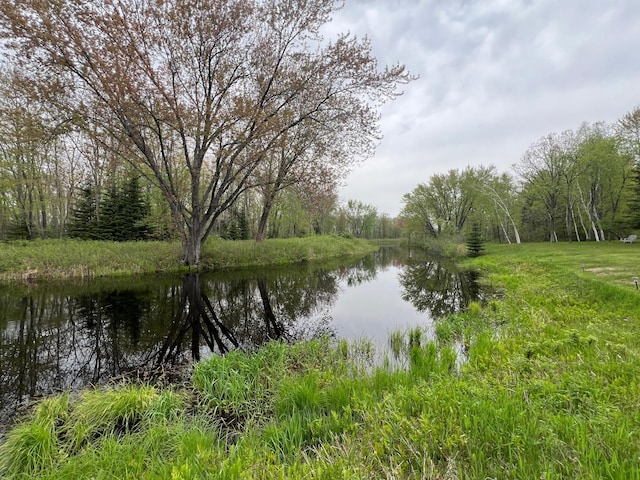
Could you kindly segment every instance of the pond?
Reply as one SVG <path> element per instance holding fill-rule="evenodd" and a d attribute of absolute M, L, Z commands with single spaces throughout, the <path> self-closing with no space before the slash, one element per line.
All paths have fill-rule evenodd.
<path fill-rule="evenodd" d="M 348 264 L 343 261 L 288 267 L 250 269 L 220 273 L 98 279 L 84 282 L 0 287 L 0 429 L 15 415 L 16 409 L 36 397 L 63 390 L 80 388 L 134 371 L 166 369 L 239 348 L 248 350 L 273 339 L 292 341 L 326 335 L 348 339 L 367 338 L 384 344 L 390 332 L 416 326 L 429 328 L 433 319 L 465 308 L 468 302 L 482 297 L 475 272 L 460 271 L 451 264 L 403 249 L 381 248 L 378 252 Z"/>

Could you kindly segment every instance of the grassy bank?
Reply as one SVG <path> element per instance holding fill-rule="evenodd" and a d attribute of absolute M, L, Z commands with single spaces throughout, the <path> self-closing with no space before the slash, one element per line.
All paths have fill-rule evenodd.
<path fill-rule="evenodd" d="M 44 280 L 66 278 L 77 278 L 175 271 L 180 269 L 181 246 L 177 242 L 123 242 L 86 241 L 67 239 L 63 240 L 49 240 L 0 243 L 0 282 Z M 201 268 L 209 270 L 251 266 L 280 265 L 362 254 L 373 251 L 376 247 L 365 241 L 334 236 L 320 236 L 300 238 L 267 240 L 261 243 L 250 241 L 228 241 L 212 238 L 203 245 Z"/>
<path fill-rule="evenodd" d="M 0 448 L 0 467 L 5 476 L 19 478 L 286 478 L 351 479 L 374 478 L 481 479 L 639 479 L 640 471 L 640 294 L 631 280 L 640 264 L 640 247 L 611 244 L 488 246 L 487 255 L 472 261 L 486 273 L 486 280 L 503 291 L 502 298 L 436 322 L 437 341 L 428 343 L 420 330 L 391 335 L 388 356 L 407 367 L 403 369 L 370 365 L 371 344 L 322 341 L 288 346 L 276 342 L 252 354 L 236 352 L 196 365 L 190 389 L 173 390 L 130 385 L 55 397 L 42 402 L 29 419 L 10 432 Z"/>

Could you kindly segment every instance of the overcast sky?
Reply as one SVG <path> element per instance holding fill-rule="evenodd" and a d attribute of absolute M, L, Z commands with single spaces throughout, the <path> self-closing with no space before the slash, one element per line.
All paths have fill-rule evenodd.
<path fill-rule="evenodd" d="M 367 35 L 371 40 L 374 54 L 382 65 L 401 63 L 420 78 L 404 87 L 404 95 L 383 107 L 381 124 L 384 137 L 374 156 L 352 171 L 341 191 L 341 200 L 356 199 L 376 206 L 379 211 L 395 216 L 400 212 L 402 195 L 411 191 L 421 182 L 427 182 L 432 174 L 473 165 L 495 165 L 500 172 L 512 172 L 512 167 L 533 142 L 549 133 L 578 128 L 582 122 L 614 122 L 640 103 L 640 0 L 346 0 L 346 6 L 333 17 L 327 37 L 336 32 L 350 32 L 358 36 Z"/>

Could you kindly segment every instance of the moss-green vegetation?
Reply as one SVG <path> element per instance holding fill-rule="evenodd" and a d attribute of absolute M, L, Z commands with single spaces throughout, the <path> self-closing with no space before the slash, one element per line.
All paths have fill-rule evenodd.
<path fill-rule="evenodd" d="M 373 346 L 365 342 L 350 345 L 323 340 L 289 346 L 275 342 L 254 353 L 235 352 L 195 366 L 192 389 L 164 392 L 147 386 L 123 386 L 118 389 L 86 392 L 76 397 L 65 395 L 42 402 L 29 418 L 14 428 L 0 447 L 0 467 L 5 476 L 19 478 L 305 478 L 330 479 L 393 478 L 462 479 L 509 478 L 536 479 L 640 479 L 640 295 L 631 280 L 640 264 L 640 247 L 611 244 L 566 245 L 487 246 L 487 254 L 471 262 L 485 271 L 487 281 L 503 289 L 503 297 L 436 322 L 435 340 L 420 328 L 392 334 L 388 347 L 389 360 L 378 366 L 370 365 Z"/>
<path fill-rule="evenodd" d="M 23 281 L 64 278 L 78 278 L 130 274 L 177 271 L 180 267 L 181 246 L 177 243 L 161 242 L 117 242 L 68 240 L 46 240 L 0 243 L 0 282 Z M 280 265 L 363 254 L 373 251 L 377 248 L 364 240 L 334 236 L 317 236 L 301 238 L 267 240 L 261 243 L 253 241 L 229 241 L 211 238 L 203 247 L 201 268 L 209 270 L 249 266 Z"/>

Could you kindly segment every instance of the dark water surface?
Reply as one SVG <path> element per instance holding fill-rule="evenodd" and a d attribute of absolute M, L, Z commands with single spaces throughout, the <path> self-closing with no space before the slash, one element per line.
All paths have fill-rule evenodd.
<path fill-rule="evenodd" d="M 391 331 L 416 326 L 430 327 L 433 318 L 464 309 L 469 301 L 481 297 L 475 272 L 461 271 L 450 264 L 405 250 L 384 248 L 375 253 L 352 263 L 338 262 L 281 268 L 261 268 L 213 274 L 192 274 L 184 276 L 153 276 L 101 279 L 79 283 L 0 287 L 0 428 L 14 416 L 17 408 L 33 398 L 62 390 L 79 388 L 136 370 L 166 368 L 239 348 L 252 349 L 272 339 L 292 341 L 328 334 L 340 338 L 354 339 L 364 337 L 384 343 Z"/>

